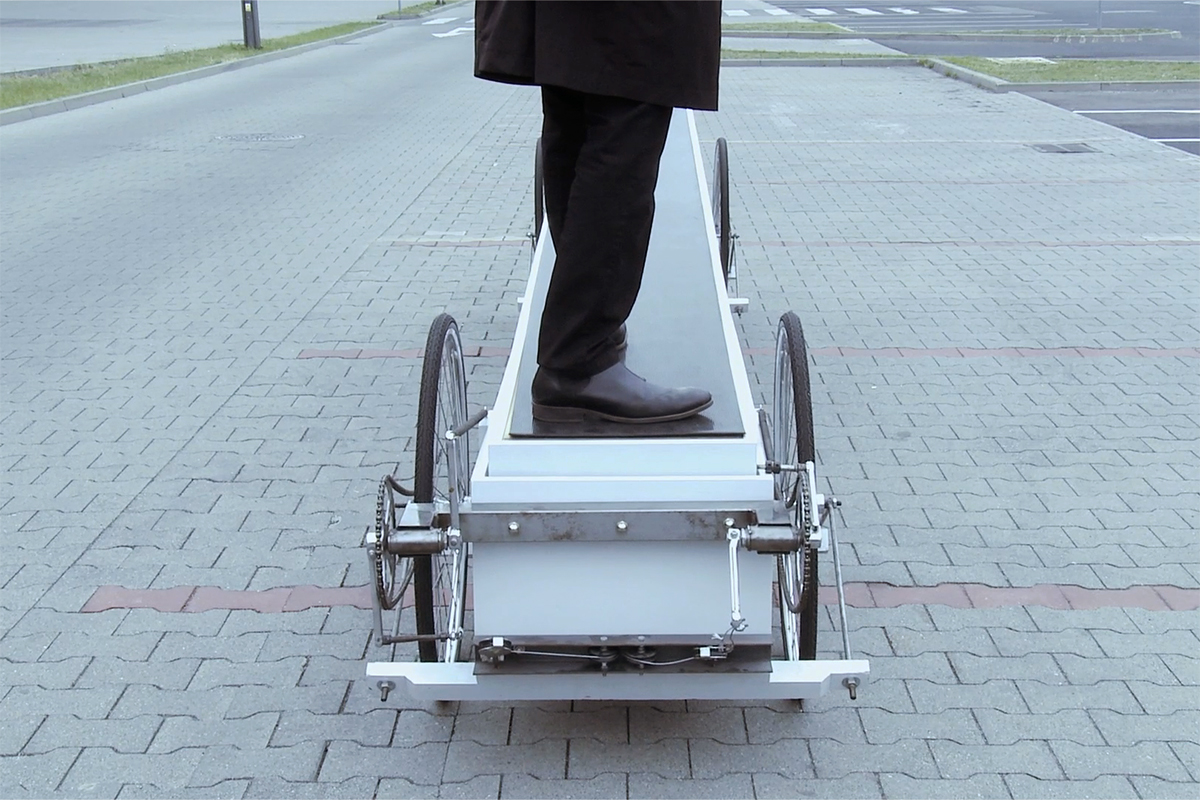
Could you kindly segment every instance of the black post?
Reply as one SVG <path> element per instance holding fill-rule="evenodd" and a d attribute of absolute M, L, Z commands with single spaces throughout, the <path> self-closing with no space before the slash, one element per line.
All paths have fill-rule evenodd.
<path fill-rule="evenodd" d="M 262 49 L 258 13 L 258 0 L 239 0 L 242 8 L 244 43 L 247 48 Z"/>

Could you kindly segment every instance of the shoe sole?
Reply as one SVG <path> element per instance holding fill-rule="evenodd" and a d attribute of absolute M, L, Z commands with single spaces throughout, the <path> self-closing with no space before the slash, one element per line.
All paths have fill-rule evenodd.
<path fill-rule="evenodd" d="M 675 421 L 688 418 L 702 412 L 710 407 L 714 401 L 710 400 L 704 404 L 682 412 L 654 417 L 623 417 L 585 408 L 543 405 L 534 402 L 532 406 L 534 419 L 545 422 L 573 423 L 599 420 L 627 424 L 648 424 Z"/>

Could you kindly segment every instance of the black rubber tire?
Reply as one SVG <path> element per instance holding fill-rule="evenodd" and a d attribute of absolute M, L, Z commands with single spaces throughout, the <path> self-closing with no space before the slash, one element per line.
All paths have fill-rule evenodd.
<path fill-rule="evenodd" d="M 540 237 L 543 224 L 544 212 L 544 151 L 541 137 L 538 137 L 535 149 L 534 182 L 534 211 L 535 233 L 535 243 Z"/>
<path fill-rule="evenodd" d="M 717 139 L 714 160 L 712 190 L 713 216 L 721 264 L 724 278 L 728 281 L 729 276 L 731 249 L 731 241 L 729 197 L 728 149 L 726 140 L 722 137 Z"/>
<path fill-rule="evenodd" d="M 413 502 L 430 503 L 434 501 L 439 455 L 436 445 L 442 433 L 466 418 L 465 370 L 462 360 L 461 340 L 456 322 L 449 314 L 442 313 L 432 323 L 425 346 L 418 409 Z M 434 596 L 434 556 L 415 556 L 413 581 L 417 634 L 437 633 Z M 449 424 L 444 417 L 439 421 L 439 408 L 447 407 L 439 402 L 439 395 L 443 370 L 448 368 L 457 371 L 452 377 L 462 388 L 460 403 L 450 411 L 457 419 Z M 419 659 L 423 662 L 439 661 L 437 641 L 418 642 Z M 451 364 L 446 364 L 447 342 L 452 338 L 454 346 L 450 350 Z"/>
<path fill-rule="evenodd" d="M 789 425 L 777 418 L 773 430 L 784 430 L 791 426 L 796 438 L 795 463 L 816 462 L 810 379 L 806 344 L 800 320 L 795 313 L 788 311 L 780 318 L 777 336 L 776 370 L 785 365 L 790 375 L 790 387 L 780 385 L 780 375 L 776 376 L 776 391 L 786 391 L 790 388 L 792 418 Z M 803 577 L 803 585 L 797 617 L 799 633 L 799 654 L 802 661 L 816 659 L 817 641 L 819 572 L 816 549 L 806 547 L 801 550 Z M 792 613 L 783 597 L 784 587 L 780 586 L 781 629 L 786 637 L 786 627 L 783 623 L 783 615 Z M 777 453 L 776 458 L 782 461 L 791 460 L 791 452 Z M 775 401 L 777 416 L 782 399 L 777 397 Z M 797 503 L 799 498 L 783 498 Z"/>

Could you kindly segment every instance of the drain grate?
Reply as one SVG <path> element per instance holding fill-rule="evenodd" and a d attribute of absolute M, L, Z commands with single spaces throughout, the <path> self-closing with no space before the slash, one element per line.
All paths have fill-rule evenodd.
<path fill-rule="evenodd" d="M 261 133 L 243 133 L 239 134 L 218 135 L 214 138 L 221 141 L 242 142 L 278 142 L 293 141 L 305 138 L 302 134 L 283 134 Z"/>
<path fill-rule="evenodd" d="M 1029 145 L 1034 149 L 1040 152 L 1049 153 L 1092 153 L 1099 152 L 1094 148 L 1084 143 L 1044 143 Z"/>

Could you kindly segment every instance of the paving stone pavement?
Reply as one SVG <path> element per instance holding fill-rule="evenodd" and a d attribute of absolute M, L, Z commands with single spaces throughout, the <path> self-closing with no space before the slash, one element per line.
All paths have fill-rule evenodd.
<path fill-rule="evenodd" d="M 0 525 L 0 795 L 87 797 L 1200 797 L 1197 493 L 1198 294 L 1196 196 L 1200 159 L 1016 94 L 991 94 L 917 68 L 725 68 L 721 112 L 697 115 L 703 144 L 727 138 L 745 314 L 738 321 L 755 391 L 768 402 L 774 325 L 785 309 L 800 314 L 811 349 L 820 476 L 846 503 L 845 578 L 905 589 L 953 585 L 1140 590 L 1108 605 L 959 607 L 926 601 L 850 609 L 855 646 L 872 659 L 872 681 L 853 702 L 840 692 L 807 704 L 741 702 L 434 704 L 380 698 L 363 676 L 371 614 L 346 600 L 281 612 L 294 587 L 358 587 L 367 581 L 363 547 L 381 474 L 410 475 L 420 347 L 437 312 L 454 313 L 469 345 L 493 348 L 469 360 L 471 403 L 489 404 L 497 389 L 529 261 L 532 156 L 539 109 L 536 91 L 472 80 L 469 36 L 433 38 L 412 22 L 336 47 L 0 129 L 3 323 Z M 174 605 L 80 611 L 102 587 L 166 590 Z M 1040 153 L 1031 144 L 1086 142 L 1095 153 Z M 821 648 L 832 656 L 839 644 L 827 606 Z M 222 607 L 219 590 L 255 593 Z"/>

